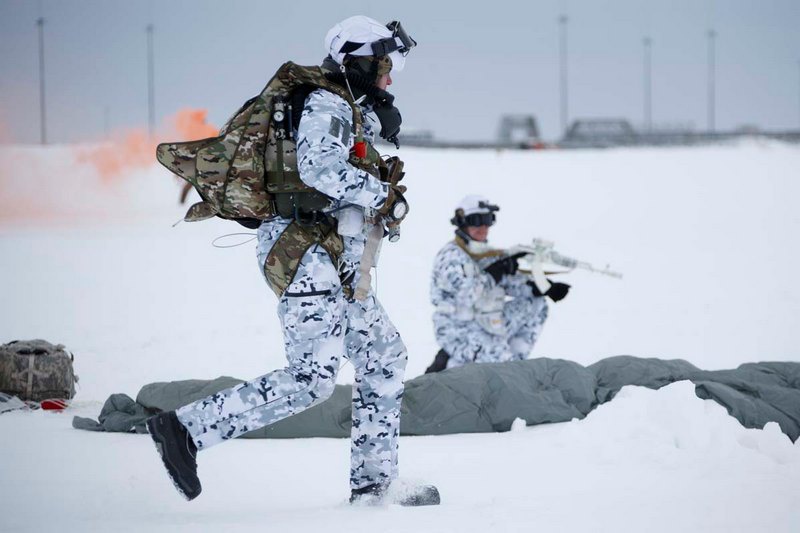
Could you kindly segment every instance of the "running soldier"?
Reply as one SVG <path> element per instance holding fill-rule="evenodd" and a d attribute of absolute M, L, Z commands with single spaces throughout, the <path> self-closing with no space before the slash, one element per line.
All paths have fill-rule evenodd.
<path fill-rule="evenodd" d="M 353 389 L 350 482 L 352 503 L 398 503 L 402 505 L 439 504 L 438 490 L 431 486 L 397 489 L 399 425 L 407 352 L 399 334 L 369 285 L 369 269 L 375 261 L 375 250 L 387 229 L 391 235 L 408 210 L 401 185 L 383 180 L 353 164 L 378 155 L 372 146 L 374 135 L 371 121 L 354 118 L 374 111 L 380 121 L 382 138 L 395 142 L 401 119 L 386 88 L 392 84 L 392 74 L 403 69 L 406 54 L 416 45 L 398 21 L 385 25 L 358 15 L 333 26 L 324 40 L 328 56 L 321 66 L 327 78 L 347 90 L 347 99 L 321 87 L 310 92 L 295 108 L 303 111 L 293 134 L 301 188 L 315 190 L 323 205 L 305 199 L 313 195 L 283 195 L 276 203 L 279 214 L 258 226 L 257 262 L 271 289 L 279 296 L 278 311 L 283 329 L 287 366 L 149 420 L 147 425 L 176 487 L 191 501 L 202 491 L 196 471 L 196 453 L 298 413 L 330 397 L 343 356 L 350 359 L 356 372 Z"/>

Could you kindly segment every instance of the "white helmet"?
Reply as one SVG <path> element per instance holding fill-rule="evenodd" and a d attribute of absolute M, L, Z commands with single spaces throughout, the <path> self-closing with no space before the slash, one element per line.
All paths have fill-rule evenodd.
<path fill-rule="evenodd" d="M 344 62 L 347 56 L 383 56 L 387 55 L 392 59 L 392 71 L 400 71 L 404 68 L 405 56 L 417 44 L 405 31 L 400 23 L 396 21 L 384 25 L 375 20 L 365 16 L 353 16 L 333 26 L 328 32 L 325 38 L 325 50 L 340 66 Z"/>
<path fill-rule="evenodd" d="M 493 224 L 495 220 L 495 212 L 499 211 L 499 207 L 491 203 L 486 197 L 479 195 L 468 195 L 460 201 L 455 210 L 455 214 L 451 221 L 454 225 L 459 227 L 466 226 L 480 226 L 485 225 L 489 226 Z"/>

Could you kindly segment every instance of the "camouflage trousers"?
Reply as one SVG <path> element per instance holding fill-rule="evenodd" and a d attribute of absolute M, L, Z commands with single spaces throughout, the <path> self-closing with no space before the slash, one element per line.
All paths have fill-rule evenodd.
<path fill-rule="evenodd" d="M 353 386 L 350 483 L 354 490 L 375 483 L 386 483 L 397 477 L 397 457 L 401 401 L 407 352 L 399 334 L 374 294 L 370 294 L 365 301 L 350 301 L 344 297 L 337 272 L 328 255 L 321 247 L 311 247 L 304 256 L 294 280 L 279 300 L 278 311 L 283 329 L 287 366 L 177 409 L 178 419 L 188 429 L 199 451 L 286 418 L 331 397 L 342 357 L 350 358 L 355 370 L 355 382 Z M 259 257 L 263 257 L 280 232 L 279 225 L 266 232 L 260 231 Z"/>
<path fill-rule="evenodd" d="M 529 290 L 524 294 L 518 294 L 510 301 L 506 303 L 503 309 L 503 318 L 506 335 L 498 335 L 490 333 L 473 320 L 458 320 L 450 315 L 436 312 L 433 319 L 437 343 L 450 355 L 447 368 L 451 368 L 474 362 L 483 363 L 523 360 L 528 357 L 542 330 L 548 315 L 548 306 L 544 297 L 534 297 Z"/>

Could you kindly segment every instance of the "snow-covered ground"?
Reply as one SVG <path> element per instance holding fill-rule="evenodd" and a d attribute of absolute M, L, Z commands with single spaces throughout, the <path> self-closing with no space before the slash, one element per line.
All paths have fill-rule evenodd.
<path fill-rule="evenodd" d="M 581 421 L 494 434 L 404 438 L 401 443 L 402 476 L 437 483 L 444 498 L 440 508 L 352 509 L 347 504 L 348 444 L 346 440 L 237 441 L 208 450 L 199 457 L 204 494 L 187 504 L 173 490 L 147 436 L 87 433 L 70 429 L 71 414 L 96 417 L 108 394 L 121 391 L 133 396 L 145 382 L 224 375 L 250 378 L 283 364 L 282 345 L 273 297 L 256 268 L 253 242 L 224 250 L 210 246 L 217 236 L 248 231 L 223 220 L 173 226 L 186 209 L 176 205 L 178 185 L 158 166 L 134 168 L 111 180 L 78 160 L 76 147 L 0 147 L 0 342 L 37 337 L 65 344 L 74 353 L 81 382 L 74 406 L 65 413 L 19 412 L 0 415 L 0 531 L 206 531 L 254 527 L 274 531 L 314 530 L 451 531 L 673 531 L 677 530 L 800 531 L 800 451 L 772 423 L 763 430 L 744 429 L 716 403 L 697 399 L 690 384 L 680 382 L 658 391 L 631 387 Z M 587 364 L 614 354 L 686 359 L 703 369 L 730 368 L 747 361 L 800 360 L 800 283 L 800 215 L 795 207 L 800 194 L 800 147 L 752 140 L 728 146 L 557 152 L 434 151 L 403 149 L 412 210 L 399 243 L 384 245 L 377 281 L 378 293 L 409 348 L 408 378 L 422 373 L 436 351 L 426 294 L 433 255 L 452 235 L 448 221 L 454 205 L 464 193 L 483 192 L 502 207 L 490 239 L 500 247 L 541 237 L 555 241 L 560 252 L 624 272 L 623 281 L 580 272 L 563 277 L 574 286 L 569 298 L 557 304 L 533 355 L 564 358 Z M 353 372 L 346 364 L 339 382 L 349 382 Z M 247 235 L 224 238 L 222 245 L 248 239 Z"/>

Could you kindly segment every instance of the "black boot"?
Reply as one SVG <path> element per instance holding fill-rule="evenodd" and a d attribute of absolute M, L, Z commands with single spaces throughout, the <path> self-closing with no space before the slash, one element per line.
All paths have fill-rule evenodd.
<path fill-rule="evenodd" d="M 438 372 L 446 369 L 450 356 L 444 349 L 440 349 L 431 365 L 426 369 L 425 374 Z"/>
<path fill-rule="evenodd" d="M 196 455 L 197 449 L 187 430 L 178 420 L 175 411 L 167 411 L 147 419 L 146 424 L 149 432 L 162 459 L 164 465 L 177 490 L 188 500 L 196 498 L 201 492 L 201 485 L 197 473 Z"/>
<path fill-rule="evenodd" d="M 404 506 L 423 506 L 440 504 L 440 495 L 437 488 L 432 485 L 422 485 L 408 486 L 402 483 L 397 483 L 390 486 L 375 484 L 358 489 L 351 490 L 350 503 L 358 505 L 375 505 L 394 504 Z"/>
<path fill-rule="evenodd" d="M 350 498 L 349 500 L 350 504 L 363 505 L 381 505 L 385 491 L 385 486 L 377 484 L 373 484 L 359 489 L 352 489 Z"/>

